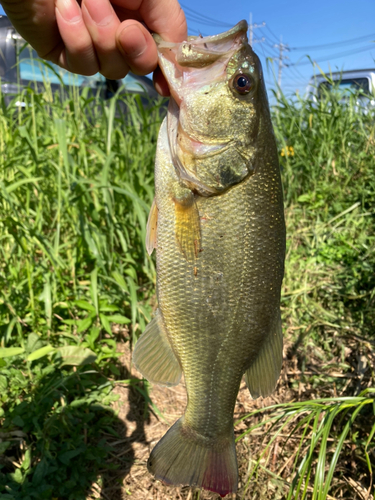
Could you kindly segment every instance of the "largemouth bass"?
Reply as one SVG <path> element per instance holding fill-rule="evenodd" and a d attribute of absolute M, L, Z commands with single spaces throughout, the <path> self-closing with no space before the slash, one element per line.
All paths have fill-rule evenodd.
<path fill-rule="evenodd" d="M 282 333 L 280 317 L 280 292 L 284 269 L 285 239 L 282 192 L 277 150 L 260 61 L 247 42 L 247 23 L 243 20 L 228 32 L 209 37 L 191 37 L 184 43 L 170 43 L 158 40 L 159 64 L 169 84 L 171 95 L 167 118 L 162 124 L 158 140 L 155 173 L 155 198 L 149 218 L 146 244 L 150 253 L 156 247 L 158 311 L 135 346 L 133 360 L 140 372 L 151 382 L 176 386 L 184 373 L 188 400 L 185 413 L 169 430 L 152 451 L 148 463 L 148 470 L 167 484 L 202 487 L 224 496 L 237 490 L 238 476 L 233 427 L 233 412 L 241 380 L 244 375 L 252 398 L 269 395 L 275 387 L 282 366 Z"/>

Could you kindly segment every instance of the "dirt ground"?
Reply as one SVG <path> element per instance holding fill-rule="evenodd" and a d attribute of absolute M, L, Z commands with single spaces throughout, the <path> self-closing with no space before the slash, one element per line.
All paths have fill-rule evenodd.
<path fill-rule="evenodd" d="M 119 361 L 122 368 L 121 378 L 125 381 L 116 385 L 115 390 L 118 400 L 112 405 L 118 416 L 117 437 L 108 435 L 108 440 L 112 450 L 107 470 L 102 473 L 101 480 L 94 487 L 92 498 L 101 498 L 105 500 L 219 500 L 220 496 L 211 492 L 196 490 L 186 487 L 169 487 L 154 479 L 147 469 L 146 464 L 151 450 L 172 424 L 183 414 L 186 403 L 186 392 L 183 382 L 176 387 L 168 388 L 155 385 L 150 390 L 151 401 L 142 385 L 142 375 L 131 365 L 131 354 L 128 342 L 119 344 L 119 350 L 123 353 Z M 265 431 L 271 427 L 267 423 L 238 440 L 236 447 L 239 470 L 239 486 L 237 494 L 225 498 L 235 500 L 285 500 L 288 489 L 286 481 L 280 480 L 280 476 L 290 480 L 296 451 L 297 435 L 290 439 L 289 430 L 285 429 L 272 443 L 265 454 L 261 457 L 269 442 L 271 436 Z M 310 357 L 311 364 L 305 366 L 304 378 L 299 370 L 297 357 L 293 352 L 295 347 L 285 340 L 283 369 L 274 394 L 268 398 L 252 400 L 244 381 L 241 386 L 237 399 L 234 416 L 235 421 L 257 409 L 294 400 L 313 399 L 317 397 L 315 387 L 306 382 L 306 374 L 322 373 L 319 357 Z M 320 388 L 319 397 L 335 397 L 343 395 L 349 385 L 360 383 L 363 372 L 358 355 L 354 356 L 356 341 L 354 338 L 352 350 L 348 348 L 348 358 L 353 368 L 342 391 L 337 392 L 335 384 L 329 383 Z M 239 436 L 251 426 L 266 419 L 265 411 L 235 424 L 235 436 Z M 363 499 L 368 497 L 355 494 L 356 488 L 350 498 Z M 373 380 L 369 374 L 367 385 Z M 132 379 L 137 381 L 133 385 L 128 381 Z M 361 481 L 357 480 L 357 487 L 361 487 Z M 260 458 L 259 467 L 254 467 Z M 354 480 L 348 476 L 347 481 Z"/>
<path fill-rule="evenodd" d="M 164 500 L 168 499 L 205 500 L 221 499 L 219 495 L 186 487 L 169 487 L 154 479 L 147 469 L 146 464 L 151 450 L 172 424 L 183 414 L 186 404 L 186 390 L 183 382 L 171 388 L 152 385 L 150 395 L 154 408 L 150 406 L 138 384 L 132 387 L 126 382 L 117 385 L 114 391 L 118 398 L 114 405 L 119 420 L 118 433 L 122 438 L 110 439 L 112 450 L 112 463 L 117 464 L 117 469 L 102 475 L 102 485 L 97 484 L 93 497 L 108 500 L 132 499 L 137 500 Z M 236 444 L 239 470 L 239 491 L 237 495 L 231 495 L 233 499 L 247 498 L 267 500 L 269 498 L 275 500 L 283 498 L 277 495 L 277 484 L 267 484 L 258 476 L 256 491 L 252 480 L 251 495 L 246 485 L 250 470 L 252 454 L 249 437 L 246 436 Z M 242 384 L 237 398 L 234 419 L 237 420 L 255 409 L 286 401 L 285 373 L 280 379 L 277 390 L 272 397 L 253 401 L 244 382 Z M 118 345 L 123 353 L 119 361 L 123 367 L 125 379 L 142 379 L 141 375 L 131 364 L 131 354 L 127 343 Z M 236 437 L 247 429 L 248 422 L 244 421 L 235 426 Z M 261 433 L 255 438 L 259 441 Z M 226 498 L 231 499 L 230 494 Z"/>

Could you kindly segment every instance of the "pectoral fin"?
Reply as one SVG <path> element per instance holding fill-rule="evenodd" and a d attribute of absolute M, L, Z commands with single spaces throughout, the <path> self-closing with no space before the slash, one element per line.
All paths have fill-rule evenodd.
<path fill-rule="evenodd" d="M 146 230 L 146 249 L 149 255 L 151 255 L 153 251 L 157 246 L 157 228 L 158 214 L 158 210 L 154 197 L 151 207 L 147 223 Z"/>
<path fill-rule="evenodd" d="M 245 380 L 253 400 L 261 396 L 265 397 L 271 394 L 274 390 L 281 371 L 283 355 L 283 341 L 280 312 L 278 313 L 271 334 L 265 342 L 258 356 L 247 371 L 245 373 Z"/>
<path fill-rule="evenodd" d="M 177 385 L 180 381 L 182 373 L 180 365 L 171 347 L 168 339 L 160 312 L 157 310 L 156 314 L 152 321 L 148 324 L 145 330 L 136 343 L 133 353 L 133 363 L 146 379 L 153 383 L 169 386 Z"/>
<path fill-rule="evenodd" d="M 200 222 L 199 212 L 195 200 L 193 193 L 190 192 L 189 196 L 180 201 L 181 200 L 175 200 L 175 231 L 177 240 L 180 248 L 185 257 L 189 262 L 197 258 L 201 243 Z"/>

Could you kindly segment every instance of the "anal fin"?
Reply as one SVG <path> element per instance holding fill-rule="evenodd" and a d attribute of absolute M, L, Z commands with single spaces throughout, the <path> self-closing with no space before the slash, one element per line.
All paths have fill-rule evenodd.
<path fill-rule="evenodd" d="M 183 200 L 175 200 L 175 230 L 177 241 L 182 252 L 188 261 L 192 261 L 197 258 L 200 248 L 201 240 L 199 211 L 196 204 L 194 195 L 190 191 L 190 195 Z"/>
<path fill-rule="evenodd" d="M 147 326 L 145 330 L 138 340 L 135 346 L 132 359 L 136 367 L 146 379 L 153 383 L 169 386 L 177 385 L 180 381 L 182 373 L 180 365 L 169 343 L 161 315 L 158 309 L 154 318 Z"/>
<path fill-rule="evenodd" d="M 269 336 L 264 343 L 257 357 L 250 367 L 245 373 L 245 380 L 253 400 L 261 396 L 265 397 L 271 394 L 274 390 L 281 371 L 283 356 L 283 342 L 281 321 L 280 312 L 278 312 L 274 322 L 272 330 Z"/>
<path fill-rule="evenodd" d="M 154 197 L 151 207 L 147 223 L 146 230 L 146 250 L 150 256 L 157 245 L 157 228 L 158 214 L 158 210 Z"/>

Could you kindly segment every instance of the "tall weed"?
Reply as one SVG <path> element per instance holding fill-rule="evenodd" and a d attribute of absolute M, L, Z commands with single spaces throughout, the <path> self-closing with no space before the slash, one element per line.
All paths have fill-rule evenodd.
<path fill-rule="evenodd" d="M 115 418 L 110 409 L 112 380 L 121 376 L 116 346 L 119 341 L 134 340 L 149 321 L 154 304 L 155 267 L 144 246 L 147 213 L 153 197 L 153 166 L 157 135 L 163 110 L 160 102 L 144 107 L 137 96 L 103 102 L 86 90 L 81 94 L 66 88 L 58 99 L 47 85 L 42 95 L 26 88 L 8 107 L 0 94 L 0 489 L 11 499 L 50 498 L 52 491 L 63 498 L 85 498 L 107 464 L 108 446 L 103 429 L 113 433 Z M 271 472 L 261 457 L 250 464 L 253 481 L 261 467 L 283 483 L 284 498 L 327 499 L 333 490 L 338 498 L 354 498 L 355 487 L 347 481 L 346 462 L 355 445 L 361 484 L 368 490 L 372 486 L 374 418 L 373 414 L 375 303 L 375 218 L 375 113 L 359 111 L 355 95 L 344 105 L 336 95 L 328 95 L 316 104 L 298 97 L 288 100 L 281 93 L 272 112 L 279 149 L 285 195 L 288 242 L 282 304 L 286 338 L 286 364 L 293 362 L 298 372 L 287 380 L 292 391 L 298 386 L 302 401 L 264 410 L 264 419 L 255 424 L 269 432 L 265 453 L 286 432 L 299 439 L 297 448 L 290 448 L 290 438 L 283 449 L 293 467 Z"/>
<path fill-rule="evenodd" d="M 151 317 L 156 268 L 144 248 L 147 215 L 153 194 L 153 170 L 155 145 L 163 111 L 162 103 L 150 103 L 145 107 L 139 96 L 116 96 L 106 103 L 85 90 L 79 95 L 73 87 L 53 96 L 48 84 L 41 95 L 28 87 L 7 106 L 2 95 L 0 118 L 0 313 L 0 491 L 12 499 L 47 498 L 86 498 L 102 470 L 112 467 L 106 462 L 110 452 L 105 432 L 121 425 L 110 408 L 113 383 L 104 377 L 119 378 L 117 343 L 127 341 L 141 332 Z M 16 106 L 17 101 L 24 102 L 24 107 Z"/>
<path fill-rule="evenodd" d="M 263 416 L 254 426 L 265 430 L 263 447 L 257 460 L 250 466 L 249 481 L 265 470 L 272 481 L 281 481 L 283 494 L 276 498 L 323 500 L 330 498 L 373 498 L 373 484 L 375 415 L 374 411 L 375 275 L 375 111 L 358 107 L 358 96 L 354 92 L 344 100 L 341 94 L 326 92 L 318 102 L 295 96 L 289 100 L 281 93 L 273 110 L 273 119 L 279 147 L 286 207 L 287 241 L 286 269 L 282 294 L 283 323 L 286 334 L 286 368 L 290 389 L 301 401 L 262 409 Z M 272 448 L 280 460 L 272 472 L 267 466 Z M 256 412 L 248 416 L 250 437 Z"/>

